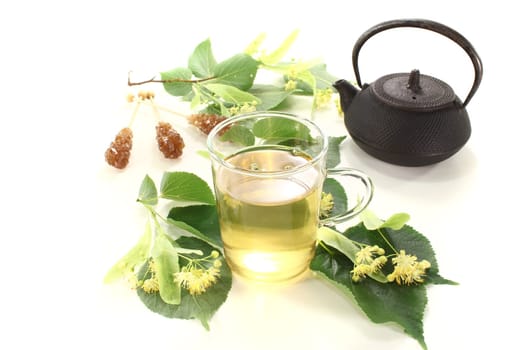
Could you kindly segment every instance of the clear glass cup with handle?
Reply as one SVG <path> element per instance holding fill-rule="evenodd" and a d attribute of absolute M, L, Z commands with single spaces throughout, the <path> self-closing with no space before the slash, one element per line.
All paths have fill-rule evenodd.
<path fill-rule="evenodd" d="M 208 136 L 207 144 L 210 154 L 220 227 L 226 260 L 233 272 L 250 280 L 266 282 L 280 282 L 296 280 L 306 272 L 314 255 L 316 243 L 316 232 L 321 224 L 331 225 L 343 222 L 357 215 L 366 208 L 372 198 L 373 186 L 369 177 L 359 170 L 348 168 L 325 169 L 328 147 L 328 137 L 315 122 L 288 113 L 264 111 L 230 117 L 215 127 Z M 326 177 L 353 177 L 352 187 L 344 186 L 346 194 L 353 196 L 356 204 L 344 212 L 321 220 L 320 213 L 323 185 Z"/>

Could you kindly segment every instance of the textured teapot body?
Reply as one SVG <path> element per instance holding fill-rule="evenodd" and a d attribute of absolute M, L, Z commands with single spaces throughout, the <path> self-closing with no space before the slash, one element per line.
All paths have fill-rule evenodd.
<path fill-rule="evenodd" d="M 458 152 L 467 142 L 471 134 L 471 126 L 466 107 L 480 85 L 482 74 L 482 62 L 470 42 L 453 29 L 433 21 L 417 19 L 404 19 L 384 22 L 372 27 L 359 37 L 353 49 L 352 59 L 356 80 L 356 87 L 343 79 L 336 81 L 333 86 L 339 92 L 341 105 L 344 115 L 345 126 L 355 143 L 370 155 L 387 162 L 407 166 L 419 166 L 433 164 L 446 159 Z M 421 74 L 416 68 L 409 73 L 397 73 L 384 76 L 369 84 L 362 84 L 359 70 L 358 57 L 362 46 L 371 37 L 385 30 L 399 27 L 412 27 L 430 30 L 443 35 L 457 43 L 469 55 L 474 67 L 474 81 L 471 89 L 463 102 L 445 82 L 433 77 Z"/>
<path fill-rule="evenodd" d="M 453 155 L 465 145 L 471 134 L 471 126 L 468 114 L 461 101 L 457 97 L 448 105 L 432 111 L 413 111 L 394 108 L 380 100 L 371 90 L 371 86 L 366 86 L 363 90 L 359 91 L 347 105 L 344 114 L 345 125 L 349 133 L 358 146 L 374 157 L 390 163 L 407 166 L 420 166 L 439 162 Z"/>

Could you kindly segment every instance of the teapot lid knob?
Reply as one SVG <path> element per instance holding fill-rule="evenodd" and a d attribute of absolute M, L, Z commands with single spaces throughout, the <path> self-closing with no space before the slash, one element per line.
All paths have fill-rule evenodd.
<path fill-rule="evenodd" d="M 418 93 L 421 89 L 420 80 L 420 73 L 418 69 L 413 69 L 410 73 L 408 80 L 407 87 L 409 89 L 414 93 Z"/>
<path fill-rule="evenodd" d="M 371 84 L 371 93 L 388 106 L 407 110 L 430 111 L 440 109 L 454 102 L 456 98 L 455 93 L 449 85 L 438 79 L 424 74 L 420 74 L 419 70 L 415 69 L 408 73 L 397 73 L 384 76 L 380 78 Z"/>

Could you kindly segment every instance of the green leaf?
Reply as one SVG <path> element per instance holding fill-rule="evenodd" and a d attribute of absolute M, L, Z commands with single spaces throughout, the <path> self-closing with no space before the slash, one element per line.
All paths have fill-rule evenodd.
<path fill-rule="evenodd" d="M 344 187 L 336 180 L 331 178 L 327 178 L 324 182 L 322 191 L 326 193 L 332 194 L 334 202 L 334 206 L 330 214 L 330 217 L 344 213 L 348 210 L 348 201 L 346 193 Z"/>
<path fill-rule="evenodd" d="M 218 250 L 222 252 L 223 250 L 222 246 L 218 245 L 212 244 L 210 239 L 204 234 L 193 227 L 182 221 L 178 221 L 168 218 L 167 221 L 169 225 L 171 225 L 175 232 L 172 234 L 171 232 L 169 233 L 170 237 L 177 238 L 184 236 L 192 236 L 200 239 L 206 242 L 211 245 Z"/>
<path fill-rule="evenodd" d="M 353 268 L 353 263 L 350 258 L 353 247 L 348 248 L 336 240 L 346 242 L 334 231 L 323 227 L 318 236 L 331 247 L 344 246 L 342 250 L 328 250 L 319 245 L 314 258 L 311 264 L 311 268 L 317 275 L 348 294 L 352 295 L 359 306 L 372 321 L 378 323 L 394 322 L 401 326 L 407 334 L 417 340 L 422 347 L 426 349 L 423 333 L 423 318 L 427 300 L 425 285 L 430 283 L 451 284 L 456 283 L 440 276 L 436 257 L 428 239 L 408 225 L 404 225 L 401 229 L 382 228 L 378 230 L 368 230 L 362 222 L 356 226 L 350 228 L 342 234 L 350 240 L 370 245 L 377 245 L 385 249 L 385 255 L 395 254 L 393 250 L 385 243 L 384 238 L 388 240 L 397 251 L 403 249 L 408 254 L 415 255 L 420 261 L 424 259 L 430 262 L 431 266 L 427 271 L 424 284 L 405 286 L 400 286 L 395 283 L 378 283 L 371 279 L 365 279 L 357 283 L 352 282 L 350 272 Z M 392 271 L 393 267 L 390 262 L 384 266 L 384 271 Z M 344 250 L 351 252 L 345 254 Z"/>
<path fill-rule="evenodd" d="M 149 294 L 140 289 L 137 290 L 137 293 L 143 303 L 152 311 L 169 318 L 192 319 L 198 319 L 206 329 L 209 329 L 209 321 L 214 314 L 225 301 L 231 288 L 232 282 L 232 275 L 230 270 L 223 257 L 218 257 L 222 263 L 220 270 L 220 275 L 219 280 L 204 293 L 199 295 L 191 295 L 183 288 L 181 292 L 181 301 L 179 305 L 174 305 L 165 303 L 157 292 Z M 213 248 L 202 241 L 191 237 L 181 237 L 176 242 L 177 245 L 189 249 L 197 249 L 202 251 L 206 257 L 212 252 Z M 149 273 L 144 266 L 139 274 L 139 279 L 149 278 Z M 211 263 L 204 261 L 203 264 L 205 268 L 209 268 Z M 181 259 L 181 267 L 187 263 L 185 259 Z"/>
<path fill-rule="evenodd" d="M 179 202 L 178 205 L 189 205 L 197 203 L 204 204 L 214 205 L 215 201 L 213 193 L 207 183 L 202 179 L 196 175 L 188 172 L 165 172 L 162 178 L 160 186 L 160 193 L 159 197 Z"/>
<path fill-rule="evenodd" d="M 258 62 L 256 61 L 250 56 L 246 54 L 238 54 L 230 58 L 217 64 L 214 69 L 214 73 L 215 79 L 210 81 L 211 82 L 224 84 L 233 86 L 241 90 L 246 91 L 252 87 L 258 68 Z"/>
<path fill-rule="evenodd" d="M 257 121 L 254 125 L 252 131 L 255 136 L 264 139 L 276 139 L 280 138 L 289 139 L 294 139 L 310 141 L 311 137 L 309 129 L 304 125 L 296 121 L 282 118 L 265 118 Z"/>
<path fill-rule="evenodd" d="M 277 87 L 273 85 L 254 84 L 254 86 L 248 91 L 252 94 L 257 97 L 261 102 L 256 106 L 258 110 L 262 111 L 271 110 L 278 107 L 289 96 L 293 94 L 292 90 L 287 91 L 282 87 Z"/>
<path fill-rule="evenodd" d="M 145 263 L 149 255 L 149 252 L 152 236 L 151 228 L 149 222 L 148 222 L 144 233 L 136 244 L 120 259 L 110 269 L 104 277 L 104 283 L 111 283 L 117 280 L 126 277 L 130 273 L 134 273 L 135 268 Z"/>
<path fill-rule="evenodd" d="M 188 68 L 192 71 L 193 75 L 200 78 L 212 77 L 214 69 L 217 63 L 212 52 L 210 39 L 207 39 L 199 44 L 191 55 L 188 62 Z"/>
<path fill-rule="evenodd" d="M 295 41 L 300 31 L 296 29 L 291 33 L 287 37 L 276 50 L 267 55 L 262 55 L 260 59 L 266 65 L 270 66 L 276 64 L 283 59 L 283 58 L 289 50 L 292 45 Z"/>
<path fill-rule="evenodd" d="M 176 96 L 184 96 L 191 92 L 192 88 L 192 84 L 190 81 L 192 77 L 192 73 L 190 69 L 186 68 L 175 68 L 175 69 L 168 71 L 160 73 L 162 80 L 166 80 L 170 82 L 163 83 L 164 89 L 170 94 Z M 184 80 L 182 81 L 172 81 L 174 80 Z"/>
<path fill-rule="evenodd" d="M 260 104 L 260 99 L 248 92 L 239 89 L 235 87 L 230 85 L 209 83 L 205 85 L 206 88 L 226 102 L 236 105 L 241 105 L 244 103 L 253 103 Z"/>
<path fill-rule="evenodd" d="M 385 284 L 378 283 L 374 281 L 366 279 L 359 283 L 354 283 L 350 282 L 350 287 L 357 303 L 374 323 L 384 323 L 393 322 L 401 325 L 406 333 L 418 341 L 423 349 L 427 348 L 425 343 L 424 336 L 423 318 L 425 309 L 427 302 L 426 288 L 422 285 L 407 287 L 391 283 Z"/>
<path fill-rule="evenodd" d="M 175 207 L 170 210 L 168 216 L 170 223 L 184 230 L 205 241 L 209 244 L 222 251 L 223 244 L 221 239 L 217 209 L 215 205 L 196 205 L 198 206 L 180 207 Z"/>
<path fill-rule="evenodd" d="M 152 257 L 156 267 L 156 273 L 159 283 L 159 295 L 164 302 L 168 304 L 179 304 L 181 300 L 181 290 L 180 285 L 174 282 L 174 273 L 179 272 L 179 263 L 177 251 L 168 238 L 163 234 L 157 234 L 152 251 Z"/>
<path fill-rule="evenodd" d="M 158 202 L 158 195 L 157 190 L 155 184 L 151 178 L 147 174 L 142 182 L 137 200 L 142 203 L 148 205 L 156 205 Z"/>
<path fill-rule="evenodd" d="M 328 169 L 335 168 L 340 162 L 340 145 L 346 138 L 346 136 L 335 137 L 329 136 L 328 141 L 328 146 L 326 166 Z"/>
<path fill-rule="evenodd" d="M 358 283 L 352 282 L 350 272 L 353 268 L 353 263 L 343 254 L 337 251 L 328 251 L 319 245 L 316 251 L 315 256 L 310 266 L 316 275 L 342 291 L 347 295 L 352 295 L 357 305 L 361 308 L 371 321 L 378 323 L 394 322 L 401 326 L 405 332 L 414 338 L 426 349 L 423 334 L 423 315 L 426 303 L 426 291 L 424 286 L 414 286 L 408 287 L 390 283 L 380 283 L 371 279 L 364 279 Z"/>
<path fill-rule="evenodd" d="M 246 146 L 252 146 L 255 142 L 255 137 L 250 129 L 246 127 L 239 125 L 232 125 L 221 137 L 221 141 L 229 141 L 240 144 Z"/>

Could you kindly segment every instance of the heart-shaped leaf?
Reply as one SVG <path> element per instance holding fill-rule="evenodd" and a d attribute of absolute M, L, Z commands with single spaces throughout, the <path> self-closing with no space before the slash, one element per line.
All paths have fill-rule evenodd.
<path fill-rule="evenodd" d="M 221 137 L 221 141 L 229 141 L 240 144 L 246 146 L 252 146 L 255 142 L 255 137 L 249 128 L 245 127 L 241 125 L 237 125 L 233 124 Z"/>
<path fill-rule="evenodd" d="M 196 205 L 198 206 L 179 207 L 175 207 L 170 210 L 168 215 L 168 219 L 173 220 L 173 224 L 186 231 L 205 241 L 209 244 L 222 251 L 223 244 L 221 239 L 219 223 L 216 205 Z"/>
<path fill-rule="evenodd" d="M 186 172 L 165 172 L 162 178 L 160 186 L 160 197 L 176 201 L 178 205 L 192 205 L 196 203 L 214 205 L 215 203 L 215 199 L 212 191 L 206 182 L 195 174 Z"/>
<path fill-rule="evenodd" d="M 214 69 L 213 76 L 216 78 L 210 82 L 230 85 L 242 90 L 246 91 L 252 87 L 258 68 L 258 62 L 248 55 L 243 53 L 244 54 L 238 54 L 228 59 L 217 64 Z"/>
<path fill-rule="evenodd" d="M 331 169 L 331 168 L 335 168 L 340 162 L 340 146 L 342 142 L 346 139 L 346 136 L 334 137 L 330 136 L 328 139 L 328 147 L 326 164 L 326 168 Z"/>
<path fill-rule="evenodd" d="M 188 67 L 192 72 L 194 76 L 201 78 L 207 78 L 212 76 L 214 69 L 217 64 L 211 49 L 211 43 L 209 39 L 199 43 L 191 55 L 188 62 Z"/>
<path fill-rule="evenodd" d="M 378 323 L 394 322 L 401 326 L 405 332 L 414 338 L 426 349 L 423 334 L 423 324 L 422 320 L 427 300 L 425 287 L 421 285 L 408 287 L 390 283 L 382 283 L 369 279 L 364 279 L 358 283 L 352 282 L 350 271 L 354 268 L 353 263 L 343 254 L 336 251 L 328 251 L 322 247 L 318 247 L 314 258 L 311 264 L 311 269 L 315 271 L 316 275 L 347 294 L 352 295 L 357 304 L 373 322 Z"/>
<path fill-rule="evenodd" d="M 252 131 L 255 136 L 264 139 L 293 139 L 311 141 L 310 130 L 303 124 L 294 120 L 282 118 L 265 118 L 257 121 L 254 125 Z"/>
<path fill-rule="evenodd" d="M 147 205 L 156 205 L 158 202 L 158 195 L 157 190 L 155 184 L 151 178 L 147 174 L 141 184 L 137 201 Z"/>

